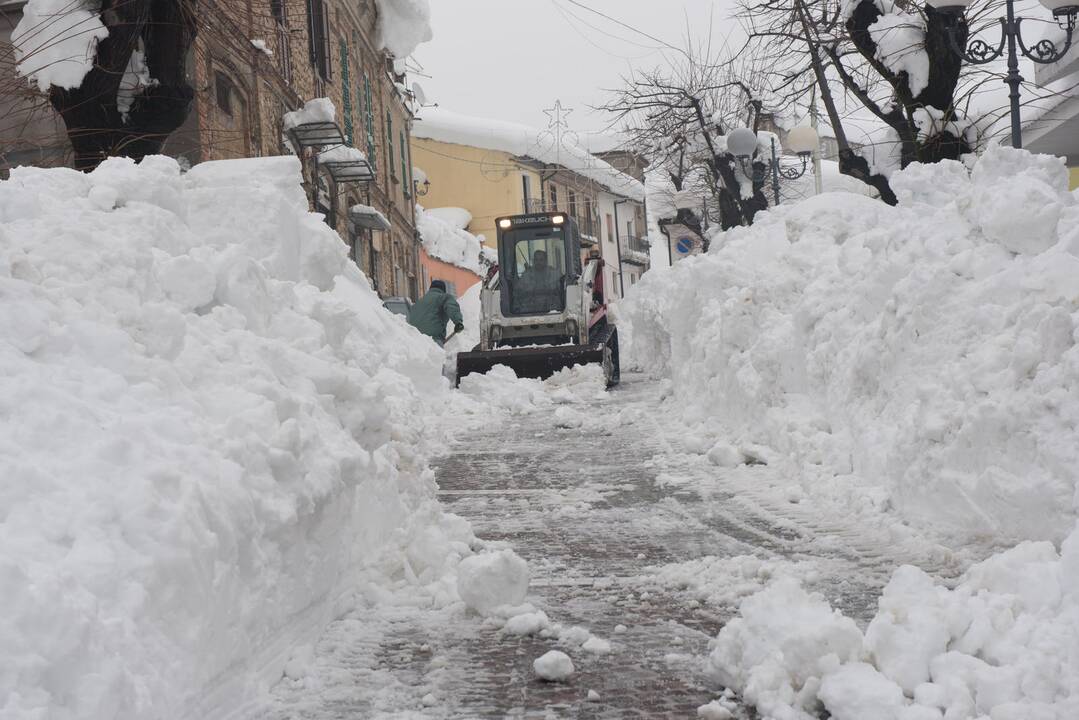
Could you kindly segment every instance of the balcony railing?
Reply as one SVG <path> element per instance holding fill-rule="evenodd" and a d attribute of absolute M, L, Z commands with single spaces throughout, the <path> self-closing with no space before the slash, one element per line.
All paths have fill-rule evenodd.
<path fill-rule="evenodd" d="M 540 198 L 527 198 L 523 203 L 523 212 L 563 212 L 570 215 L 567 209 L 559 203 L 555 204 Z M 599 240 L 601 228 L 598 218 L 586 216 L 579 210 L 575 217 L 581 235 Z"/>
<path fill-rule="evenodd" d="M 643 265 L 649 263 L 649 244 L 646 238 L 634 236 L 625 237 L 621 237 L 623 261 L 632 262 Z"/>

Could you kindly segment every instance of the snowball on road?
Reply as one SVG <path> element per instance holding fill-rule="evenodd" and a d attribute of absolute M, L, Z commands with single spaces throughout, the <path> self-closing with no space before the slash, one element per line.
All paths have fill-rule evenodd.
<path fill-rule="evenodd" d="M 570 677 L 574 672 L 574 666 L 569 656 L 559 650 L 551 650 L 533 661 L 533 665 L 536 675 L 543 680 L 555 682 L 562 681 Z"/>
<path fill-rule="evenodd" d="M 529 572 L 527 563 L 512 550 L 505 550 L 482 553 L 463 559 L 458 568 L 457 586 L 460 597 L 470 608 L 483 615 L 491 614 L 496 608 L 520 606 L 524 602 L 528 587 Z"/>

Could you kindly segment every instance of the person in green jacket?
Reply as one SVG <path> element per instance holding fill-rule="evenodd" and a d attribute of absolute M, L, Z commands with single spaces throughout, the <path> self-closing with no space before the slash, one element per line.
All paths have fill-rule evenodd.
<path fill-rule="evenodd" d="M 442 346 L 446 340 L 446 326 L 449 321 L 454 322 L 454 332 L 460 332 L 464 327 L 462 313 L 457 300 L 447 292 L 445 282 L 441 280 L 433 280 L 428 292 L 412 306 L 407 321 L 422 333 L 429 336 Z"/>

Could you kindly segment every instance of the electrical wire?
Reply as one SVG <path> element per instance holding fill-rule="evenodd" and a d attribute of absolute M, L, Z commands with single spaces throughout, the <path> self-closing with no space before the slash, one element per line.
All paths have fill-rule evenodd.
<path fill-rule="evenodd" d="M 589 7 L 578 0 L 565 0 L 565 1 L 586 11 L 599 16 L 622 27 L 651 40 L 669 49 L 673 50 L 682 54 L 687 52 L 683 49 L 678 47 L 630 25 L 607 14 Z"/>

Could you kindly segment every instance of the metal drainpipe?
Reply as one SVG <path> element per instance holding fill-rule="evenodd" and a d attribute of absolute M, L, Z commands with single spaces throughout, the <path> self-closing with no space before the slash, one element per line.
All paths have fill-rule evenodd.
<path fill-rule="evenodd" d="M 620 232 L 619 228 L 618 209 L 619 205 L 626 202 L 630 202 L 629 198 L 614 202 L 615 228 L 615 237 L 618 262 L 620 299 L 624 298 L 624 278 L 623 274 L 621 244 L 619 237 Z"/>

